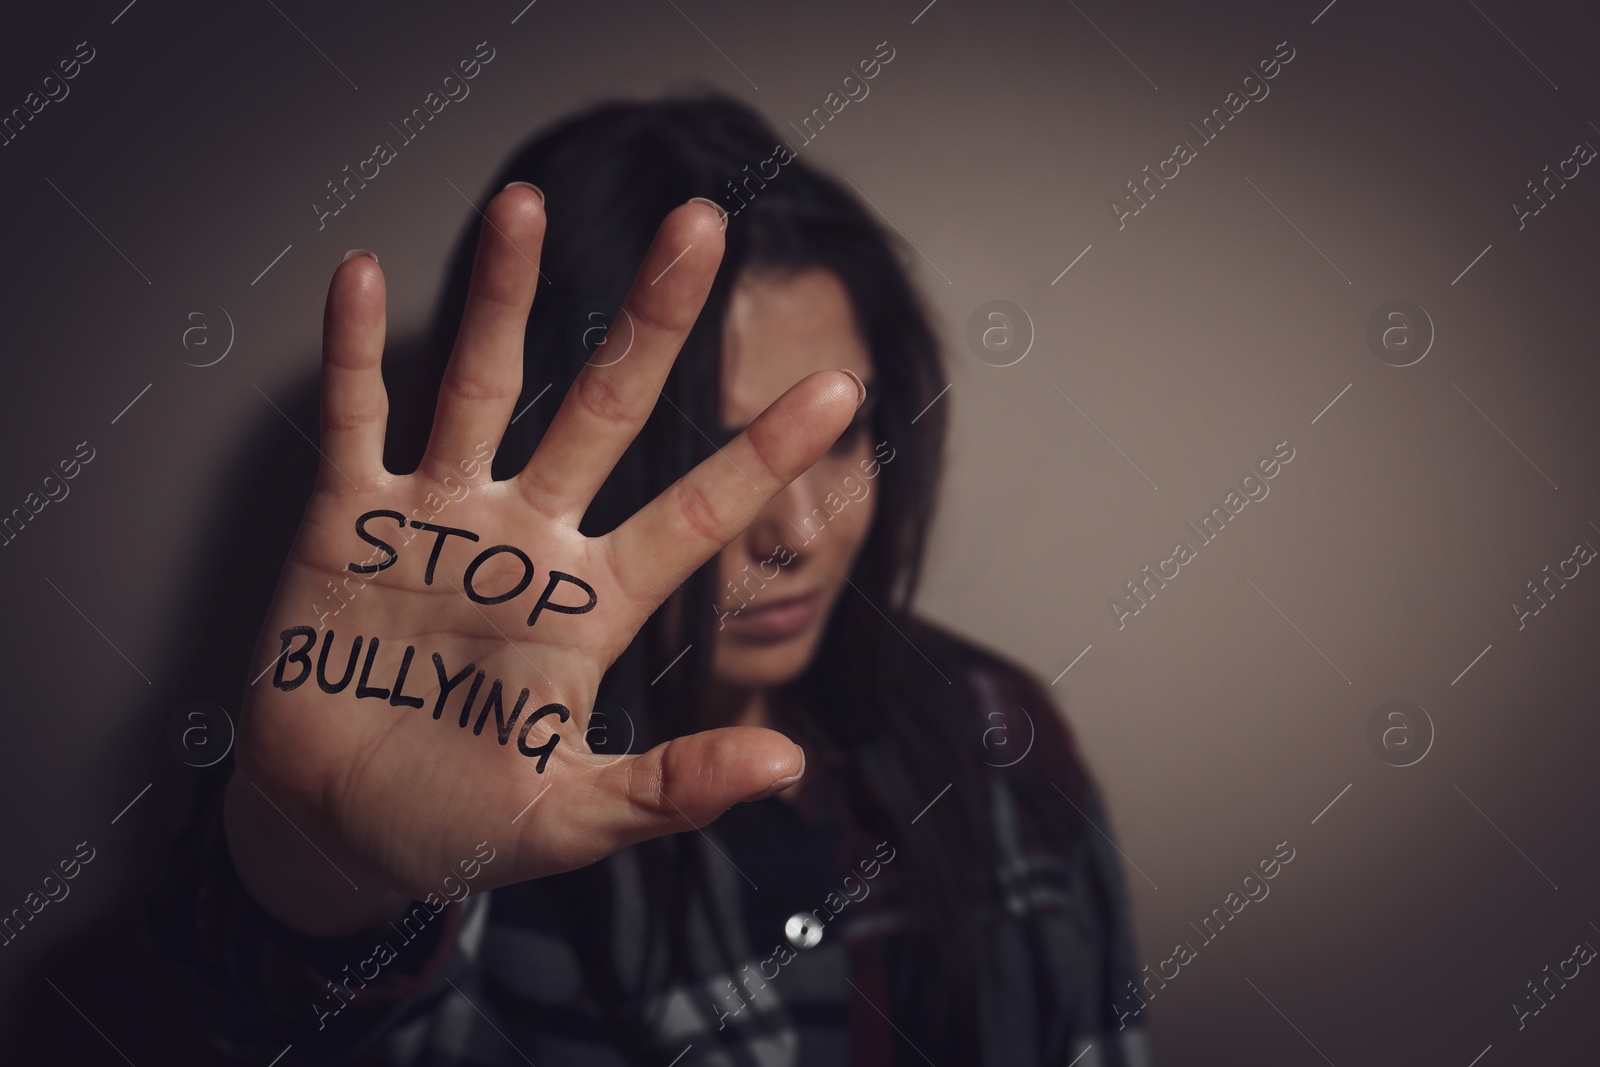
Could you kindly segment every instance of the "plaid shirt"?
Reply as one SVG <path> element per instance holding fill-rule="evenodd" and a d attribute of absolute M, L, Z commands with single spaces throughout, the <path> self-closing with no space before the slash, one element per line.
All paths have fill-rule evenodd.
<path fill-rule="evenodd" d="M 606 990 L 639 989 L 645 965 L 646 901 L 638 854 L 626 849 L 586 869 L 469 896 L 434 913 L 419 904 L 414 922 L 354 938 L 314 939 L 287 930 L 256 906 L 233 876 L 214 794 L 179 850 L 176 876 L 158 910 L 166 941 L 189 978 L 205 1024 L 219 1046 L 260 1063 L 291 1049 L 276 1063 L 342 1063 L 469 1067 L 511 1065 L 620 1067 L 630 1062 L 599 999 Z M 693 909 L 685 936 L 692 980 L 674 980 L 637 1014 L 651 1049 L 643 1062 L 680 1067 L 729 1067 L 857 1063 L 953 1066 L 938 1047 L 917 1048 L 894 1022 L 907 1001 L 905 874 L 893 842 L 874 841 L 851 815 L 840 776 L 846 758 L 837 754 L 813 762 L 797 803 L 774 798 L 738 807 L 702 830 L 712 906 Z M 999 970 L 977 985 L 983 1064 L 995 1067 L 1149 1067 L 1146 1031 L 1117 1015 L 1137 976 L 1125 889 L 1100 796 L 1047 694 L 1022 674 L 985 665 L 967 674 L 977 716 L 1018 733 L 1013 709 L 1025 708 L 1036 735 L 1026 757 L 986 771 L 1002 899 L 982 920 Z M 1060 794 L 1091 822 L 1070 856 L 1041 848 L 1008 783 L 1023 772 L 1067 785 Z M 376 975 L 351 980 L 381 941 L 388 946 Z M 715 922 L 740 965 L 730 974 L 712 931 Z"/>

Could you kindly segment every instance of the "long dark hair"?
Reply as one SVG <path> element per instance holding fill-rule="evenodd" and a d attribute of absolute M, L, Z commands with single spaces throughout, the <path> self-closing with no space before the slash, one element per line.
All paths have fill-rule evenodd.
<path fill-rule="evenodd" d="M 746 271 L 828 269 L 842 280 L 873 361 L 878 391 L 872 437 L 895 450 L 878 480 L 878 512 L 816 656 L 789 694 L 802 696 L 813 728 L 850 753 L 875 739 L 899 764 L 891 774 L 852 762 L 859 818 L 907 858 L 909 900 L 925 917 L 927 934 L 917 939 L 915 1017 L 896 1024 L 967 1062 L 977 1061 L 976 990 L 983 939 L 972 915 L 979 895 L 994 896 L 991 835 L 970 712 L 971 692 L 963 685 L 961 645 L 911 618 L 908 609 L 921 572 L 942 462 L 947 403 L 933 404 L 946 383 L 934 334 L 892 238 L 846 186 L 795 157 L 770 176 L 782 140 L 757 113 L 725 95 L 705 91 L 656 101 L 604 103 L 558 124 L 521 145 L 492 182 L 490 192 L 516 179 L 541 186 L 549 206 L 541 285 L 527 329 L 523 407 L 550 390 L 511 426 L 493 465 L 497 477 L 512 477 L 531 454 L 570 383 L 594 351 L 584 331 L 615 314 L 662 217 L 694 195 L 713 199 L 731 211 L 724 259 L 708 300 L 664 387 L 664 397 L 584 518 L 585 533 L 605 533 L 709 454 L 721 419 L 722 324 L 732 284 Z M 647 624 L 603 680 L 600 706 L 626 708 L 638 733 L 632 752 L 706 726 L 717 577 L 715 560 L 699 570 Z M 651 903 L 673 949 L 682 952 L 685 911 L 704 884 L 696 834 L 639 846 Z M 447 352 L 463 307 L 478 226 L 459 245 L 436 325 L 433 351 Z M 951 792 L 919 828 L 909 825 L 920 809 L 953 781 Z M 690 651 L 657 685 L 650 684 L 688 643 Z"/>

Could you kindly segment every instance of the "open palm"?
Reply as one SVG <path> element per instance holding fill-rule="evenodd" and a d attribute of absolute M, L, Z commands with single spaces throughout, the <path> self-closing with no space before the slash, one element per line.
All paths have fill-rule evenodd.
<path fill-rule="evenodd" d="M 573 869 L 644 839 L 699 826 L 801 771 L 804 758 L 789 740 L 768 729 L 728 728 L 682 737 L 633 757 L 596 757 L 583 740 L 601 676 L 670 593 L 741 531 L 773 496 L 814 462 L 846 427 L 859 400 L 855 380 L 843 372 L 819 372 L 794 385 L 734 440 L 609 534 L 591 539 L 578 530 L 584 511 L 649 414 L 711 285 L 722 254 L 724 220 L 708 203 L 685 203 L 664 219 L 624 304 L 634 334 L 626 357 L 584 367 L 527 467 L 509 481 L 493 481 L 485 458 L 497 447 L 521 390 L 524 336 L 545 222 L 542 195 L 519 183 L 490 202 L 461 329 L 443 381 L 427 453 L 415 473 L 392 475 L 381 464 L 388 405 L 380 371 L 385 317 L 384 278 L 374 258 L 350 256 L 331 281 L 324 330 L 321 464 L 317 484 L 279 583 L 255 656 L 229 799 L 229 841 L 243 881 L 271 911 L 309 932 L 335 932 L 383 917 L 399 901 L 428 894 L 486 839 L 498 854 L 473 887 L 480 889 Z"/>

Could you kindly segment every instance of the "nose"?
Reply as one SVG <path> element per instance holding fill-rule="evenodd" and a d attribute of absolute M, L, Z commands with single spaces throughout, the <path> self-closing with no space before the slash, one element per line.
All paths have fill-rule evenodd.
<path fill-rule="evenodd" d="M 803 545 L 815 534 L 815 530 L 806 526 L 814 508 L 820 505 L 820 496 L 817 490 L 818 476 L 808 469 L 771 499 L 747 529 L 745 537 L 746 548 L 755 561 L 770 559 L 780 545 L 786 545 L 794 552 L 794 558 L 785 569 L 798 569 L 808 559 Z"/>

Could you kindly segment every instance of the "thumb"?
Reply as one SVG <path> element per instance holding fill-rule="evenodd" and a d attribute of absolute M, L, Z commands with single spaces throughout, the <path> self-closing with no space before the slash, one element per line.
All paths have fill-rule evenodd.
<path fill-rule="evenodd" d="M 592 817 L 604 824 L 595 828 L 598 836 L 612 837 L 616 850 L 658 836 L 700 828 L 713 821 L 735 803 L 761 798 L 795 783 L 804 771 L 804 752 L 781 733 L 760 727 L 729 727 L 705 731 L 670 740 L 642 754 L 619 761 L 602 771 L 598 793 L 603 799 L 591 807 Z"/>

